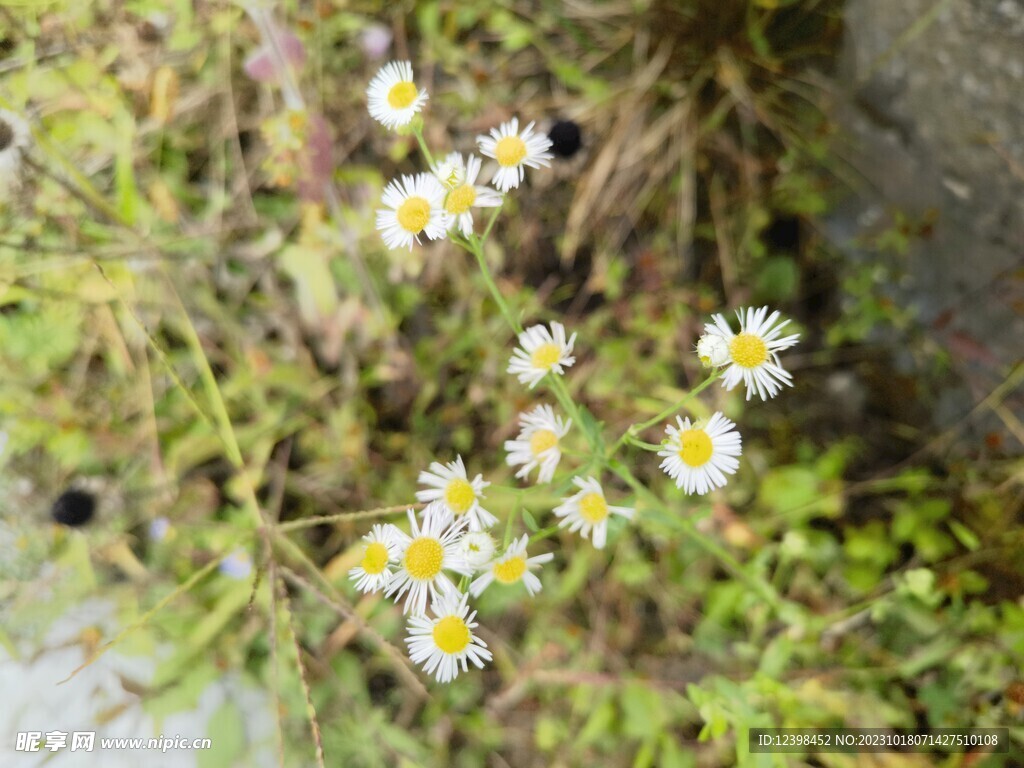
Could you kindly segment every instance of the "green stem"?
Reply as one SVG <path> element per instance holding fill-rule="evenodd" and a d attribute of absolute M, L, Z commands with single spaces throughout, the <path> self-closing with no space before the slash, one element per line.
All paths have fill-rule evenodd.
<path fill-rule="evenodd" d="M 481 243 L 474 235 L 469 238 L 457 242 L 472 253 L 475 257 L 488 289 L 509 326 L 514 330 L 517 335 L 523 332 L 522 327 L 515 318 L 495 282 L 485 259 Z"/>
<path fill-rule="evenodd" d="M 589 431 L 584 428 L 582 418 L 577 405 L 569 392 L 568 388 L 562 378 L 556 374 L 549 372 L 545 378 L 545 382 L 555 395 L 563 409 L 567 412 L 576 424 L 578 428 L 582 430 L 592 450 L 596 454 L 599 446 Z"/>
<path fill-rule="evenodd" d="M 639 433 L 667 418 L 679 410 L 698 394 L 720 377 L 722 371 L 716 370 L 712 375 L 692 390 L 680 400 L 668 407 L 652 418 L 639 424 L 632 424 L 612 447 L 608 453 L 609 457 L 613 456 L 623 444 Z"/>
<path fill-rule="evenodd" d="M 550 537 L 558 532 L 560 529 L 560 525 L 556 525 L 541 530 L 530 537 L 528 544 L 532 544 Z"/>
<path fill-rule="evenodd" d="M 454 239 L 457 244 L 474 254 L 485 282 L 506 321 L 517 335 L 523 332 L 522 326 L 515 318 L 495 282 L 483 254 L 482 241 L 471 235 L 471 237 Z M 577 405 L 571 396 L 565 383 L 560 376 L 549 372 L 544 381 L 554 393 L 560 404 L 581 429 L 583 422 Z M 589 431 L 583 430 L 593 452 L 597 452 L 600 447 Z"/>
<path fill-rule="evenodd" d="M 230 462 L 237 471 L 242 482 L 245 505 L 252 518 L 255 528 L 261 528 L 264 522 L 252 478 L 249 474 L 223 395 L 197 332 L 185 306 L 177 292 L 171 289 L 181 311 L 182 319 L 180 326 L 184 333 L 186 343 L 199 372 L 217 427 L 218 434 Z"/>
<path fill-rule="evenodd" d="M 714 539 L 698 531 L 692 521 L 673 514 L 656 495 L 650 491 L 621 463 L 613 460 L 608 463 L 609 468 L 632 488 L 638 497 L 643 496 L 646 501 L 659 512 L 662 521 L 673 525 L 708 554 L 715 558 L 731 573 L 760 595 L 775 612 L 785 611 L 792 614 L 788 601 L 784 600 L 766 580 L 750 573 L 742 564 Z"/>
<path fill-rule="evenodd" d="M 715 371 L 710 377 L 689 392 L 686 396 L 651 419 L 629 428 L 607 454 L 602 455 L 598 439 L 583 430 L 592 449 L 590 465 L 596 463 L 609 468 L 630 485 L 638 495 L 645 496 L 666 521 L 675 521 L 682 532 L 738 578 L 746 583 L 766 601 L 774 611 L 786 610 L 792 616 L 789 603 L 781 598 L 771 585 L 763 579 L 749 573 L 738 560 L 713 539 L 699 532 L 690 521 L 678 520 L 659 499 L 638 481 L 626 467 L 611 458 L 622 445 L 636 434 L 661 421 L 676 412 L 719 377 L 721 371 Z M 496 208 L 481 240 L 473 236 L 455 239 L 456 243 L 475 256 L 487 287 L 509 326 L 519 335 L 523 328 L 514 316 L 496 284 L 484 257 L 482 244 L 486 239 L 497 216 Z M 564 381 L 558 375 L 548 374 L 546 381 L 561 405 L 582 429 L 580 412 Z M 530 539 L 530 543 L 549 537 L 560 529 L 556 525 L 534 534 Z M 661 446 L 635 441 L 638 446 L 659 451 Z M 506 533 L 506 548 L 512 521 L 511 516 Z"/>
<path fill-rule="evenodd" d="M 655 452 L 662 450 L 664 446 L 660 444 L 654 444 L 645 442 L 631 436 L 626 439 L 627 444 L 633 445 L 642 449 Z"/>
<path fill-rule="evenodd" d="M 426 143 L 422 133 L 422 127 L 418 125 L 414 125 L 412 129 L 417 140 L 421 151 L 432 172 L 434 168 L 434 162 L 433 157 Z"/>
<path fill-rule="evenodd" d="M 506 321 L 517 335 L 523 332 L 521 324 L 517 321 L 495 282 L 483 254 L 482 241 L 472 235 L 465 239 L 459 238 L 456 242 L 474 254 L 485 282 Z M 565 383 L 559 376 L 550 372 L 545 378 L 546 383 L 554 393 L 560 404 L 581 429 L 583 423 L 578 407 L 571 396 Z M 584 431 L 592 450 L 597 450 L 598 446 L 590 434 Z M 495 217 L 492 215 L 492 224 Z"/>
<path fill-rule="evenodd" d="M 488 238 L 492 228 L 495 223 L 503 205 L 505 199 L 503 194 L 502 199 L 502 204 L 493 208 L 487 225 L 480 239 L 481 248 Z"/>
<path fill-rule="evenodd" d="M 507 550 L 511 541 L 513 528 L 516 519 L 519 515 L 519 510 L 520 508 L 517 499 L 517 504 L 513 507 L 513 511 L 509 515 L 507 522 L 503 540 L 503 550 Z"/>

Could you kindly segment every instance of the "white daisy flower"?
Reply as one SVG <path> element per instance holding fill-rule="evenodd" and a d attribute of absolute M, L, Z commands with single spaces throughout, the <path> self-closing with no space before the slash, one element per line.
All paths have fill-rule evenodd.
<path fill-rule="evenodd" d="M 461 456 L 457 456 L 456 460 L 445 465 L 435 462 L 431 463 L 428 471 L 421 471 L 417 482 L 430 487 L 415 494 L 419 502 L 439 502 L 456 520 L 465 517 L 468 521 L 468 530 L 475 531 L 488 529 L 499 521 L 496 517 L 481 506 L 480 499 L 484 498 L 482 491 L 491 484 L 483 479 L 480 473 L 470 482 Z"/>
<path fill-rule="evenodd" d="M 459 541 L 459 552 L 469 568 L 475 573 L 479 571 L 493 559 L 496 547 L 493 537 L 485 531 L 465 532 Z"/>
<path fill-rule="evenodd" d="M 363 537 L 365 544 L 362 558 L 359 565 L 349 570 L 349 577 L 356 581 L 355 588 L 361 592 L 374 592 L 386 587 L 392 575 L 391 565 L 397 561 L 397 549 L 393 540 L 394 525 L 374 524 L 370 533 Z"/>
<path fill-rule="evenodd" d="M 782 368 L 776 353 L 793 346 L 798 342 L 799 334 L 778 338 L 783 328 L 788 324 L 790 320 L 774 325 L 781 314 L 777 311 L 768 316 L 768 306 L 756 310 L 752 308 L 736 310 L 741 326 L 740 334 L 734 334 L 722 315 L 713 315 L 713 323 L 704 325 L 706 336 L 720 337 L 728 344 L 729 366 L 724 373 L 723 386 L 729 391 L 742 381 L 746 387 L 746 400 L 750 400 L 755 391 L 763 401 L 775 396 L 782 389 L 782 385 L 792 386 L 792 376 Z"/>
<path fill-rule="evenodd" d="M 413 69 L 409 61 L 387 63 L 372 80 L 367 90 L 368 106 L 370 115 L 386 127 L 392 129 L 409 124 L 428 99 L 428 95 L 425 90 L 417 88 L 413 80 Z"/>
<path fill-rule="evenodd" d="M 521 429 L 517 439 L 505 441 L 504 448 L 508 453 L 506 461 L 509 466 L 523 465 L 516 473 L 516 478 L 525 478 L 535 467 L 539 466 L 538 483 L 550 483 L 561 457 L 559 440 L 567 434 L 571 426 L 572 420 L 563 421 L 549 405 L 542 405 L 527 413 L 520 414 Z"/>
<path fill-rule="evenodd" d="M 457 152 L 452 152 L 443 160 L 438 163 L 432 170 L 435 176 L 447 190 L 452 190 L 464 183 L 466 178 L 466 167 L 461 154 Z"/>
<path fill-rule="evenodd" d="M 434 175 L 449 190 L 445 199 L 445 211 L 448 217 L 449 228 L 457 227 L 463 235 L 468 236 L 473 233 L 473 221 L 472 208 L 494 207 L 501 206 L 503 196 L 488 187 L 475 184 L 481 168 L 481 160 L 477 157 L 471 154 L 465 164 L 460 153 L 451 153 L 443 162 L 434 169 Z"/>
<path fill-rule="evenodd" d="M 498 128 L 491 129 L 490 136 L 478 136 L 477 141 L 482 154 L 497 161 L 499 168 L 492 181 L 499 191 L 504 192 L 519 186 L 524 177 L 524 166 L 535 168 L 548 167 L 553 156 L 549 151 L 553 143 L 545 134 L 533 132 L 534 125 L 532 121 L 520 134 L 517 117 L 508 122 L 504 123 Z"/>
<path fill-rule="evenodd" d="M 678 428 L 670 424 L 666 426 L 667 439 L 664 450 L 657 452 L 664 460 L 659 467 L 675 480 L 678 488 L 684 489 L 686 493 L 703 495 L 715 488 L 725 487 L 727 480 L 724 474 L 735 474 L 739 464 L 737 458 L 742 452 L 740 434 L 735 431 L 735 424 L 717 411 L 706 424 L 696 423 L 691 425 L 689 418 L 684 419 L 677 417 Z"/>
<path fill-rule="evenodd" d="M 431 607 L 435 617 L 413 616 L 408 623 L 409 634 L 406 640 L 412 662 L 422 665 L 426 674 L 433 674 L 440 683 L 450 683 L 459 673 L 460 664 L 463 672 L 468 671 L 467 660 L 482 669 L 485 663 L 493 658 L 485 642 L 473 634 L 472 630 L 479 625 L 474 620 L 477 612 L 469 612 L 467 595 L 451 592 L 434 600 Z"/>
<path fill-rule="evenodd" d="M 700 337 L 696 345 L 696 353 L 705 368 L 718 367 L 725 365 L 729 362 L 729 347 L 727 341 L 722 336 L 706 334 Z"/>
<path fill-rule="evenodd" d="M 451 516 L 442 511 L 426 515 L 420 527 L 411 508 L 408 512 L 411 528 L 411 536 L 396 528 L 391 536 L 395 545 L 399 568 L 388 582 L 385 595 L 389 597 L 394 593 L 396 601 L 408 590 L 408 595 L 403 612 L 421 616 L 425 612 L 428 594 L 435 599 L 441 594 L 457 590 L 454 584 L 444 571 L 448 570 L 467 576 L 472 574 L 458 551 L 458 541 L 466 521 L 452 521 Z"/>
<path fill-rule="evenodd" d="M 559 375 L 564 374 L 564 369 L 572 366 L 576 358 L 571 355 L 576 333 L 566 340 L 564 325 L 554 321 L 550 325 L 551 330 L 540 324 L 530 327 L 518 336 L 520 347 L 515 350 L 507 368 L 508 373 L 516 374 L 520 382 L 533 389 L 550 370 Z"/>
<path fill-rule="evenodd" d="M 382 203 L 387 207 L 376 211 L 376 228 L 381 231 L 384 242 L 391 249 L 406 247 L 411 250 L 414 242 L 420 243 L 419 235 L 424 232 L 431 241 L 445 237 L 448 229 L 448 221 L 444 206 L 446 190 L 432 174 L 421 173 L 414 176 L 403 175 L 400 180 L 391 180 L 382 196 Z"/>
<path fill-rule="evenodd" d="M 532 571 L 539 568 L 541 564 L 551 561 L 554 557 L 554 553 L 547 553 L 528 558 L 526 550 L 529 538 L 525 533 L 520 539 L 511 543 L 503 555 L 494 560 L 483 574 L 474 580 L 470 586 L 470 592 L 474 598 L 478 597 L 494 580 L 507 586 L 522 581 L 528 592 L 532 596 L 536 595 L 542 588 L 540 580 Z"/>
<path fill-rule="evenodd" d="M 27 122 L 15 113 L 4 109 L 0 109 L 0 192 L 13 185 L 21 167 L 23 152 L 31 140 L 31 133 Z"/>
<path fill-rule="evenodd" d="M 561 504 L 553 510 L 556 516 L 561 517 L 560 527 L 568 527 L 571 532 L 579 531 L 584 538 L 588 538 L 593 530 L 592 542 L 595 548 L 601 549 L 605 546 L 607 535 L 607 521 L 612 512 L 631 520 L 635 512 L 632 508 L 608 505 L 599 482 L 590 476 L 584 479 L 577 477 L 572 481 L 581 491 L 563 500 Z"/>

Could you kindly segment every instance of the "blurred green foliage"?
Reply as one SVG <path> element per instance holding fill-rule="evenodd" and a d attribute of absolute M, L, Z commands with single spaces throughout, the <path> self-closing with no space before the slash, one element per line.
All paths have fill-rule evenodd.
<path fill-rule="evenodd" d="M 821 397 L 847 350 L 867 347 L 886 377 L 885 354 L 868 345 L 880 327 L 905 332 L 913 318 L 874 288 L 895 277 L 898 259 L 846 264 L 841 252 L 814 232 L 843 184 L 820 94 L 803 75 L 835 54 L 841 4 L 808 0 L 597 3 L 281 3 L 275 12 L 309 50 L 301 90 L 332 129 L 340 209 L 302 201 L 294 188 L 271 183 L 261 125 L 284 112 L 277 89 L 246 79 L 240 64 L 260 41 L 241 5 L 97 1 L 8 8 L 1 105 L 29 115 L 36 141 L 16 192 L 0 212 L 0 428 L 4 429 L 1 638 L 37 636 L 67 606 L 99 592 L 116 597 L 130 632 L 117 645 L 126 654 L 171 647 L 144 693 L 147 711 L 160 718 L 187 709 L 228 668 L 268 689 L 281 720 L 286 765 L 311 765 L 310 709 L 315 711 L 328 766 L 655 766 L 807 764 L 805 756 L 748 755 L 745 734 L 757 726 L 1011 726 L 1012 754 L 983 756 L 972 765 L 1014 765 L 1024 743 L 1019 537 L 1006 499 L 1019 490 L 1020 458 L 897 465 L 890 423 L 872 409 L 845 423 Z M 527 602 L 489 590 L 478 606 L 495 664 L 422 696 L 401 666 L 403 620 L 388 601 L 356 595 L 345 578 L 366 521 L 346 519 L 269 537 L 257 531 L 252 514 L 284 522 L 409 502 L 420 469 L 458 453 L 495 483 L 493 502 L 545 527 L 558 493 L 520 500 L 500 449 L 529 398 L 504 370 L 512 338 L 464 255 L 444 245 L 387 254 L 374 229 L 372 211 L 387 178 L 415 167 L 413 141 L 375 130 L 361 96 L 377 65 L 360 52 L 360 33 L 382 21 L 433 87 L 427 136 L 459 147 L 512 111 L 536 120 L 565 113 L 585 126 L 586 156 L 557 167 L 518 198 L 489 251 L 507 301 L 529 318 L 558 317 L 580 333 L 581 359 L 567 383 L 611 435 L 654 415 L 704 376 L 690 349 L 703 320 L 726 304 L 773 303 L 798 317 L 809 350 L 779 407 L 756 409 L 714 387 L 692 410 L 698 417 L 720 408 L 741 423 L 745 447 L 742 473 L 711 501 L 682 496 L 639 450 L 629 459 L 679 520 L 660 520 L 640 498 L 637 525 L 618 527 L 606 552 L 562 535 L 539 597 Z M 101 518 L 84 531 L 54 531 L 44 522 L 48 503 L 64 485 L 86 479 L 99 483 Z M 781 613 L 677 530 L 680 520 L 707 533 L 800 611 Z M 206 725 L 216 744 L 199 765 L 249 765 L 241 712 L 228 701 Z M 865 246 L 898 257 L 915 231 L 900 220 Z M 241 546 L 256 562 L 255 581 L 220 574 L 216 561 Z M 40 600 L 43 562 L 62 573 L 56 599 Z M 802 233 L 791 243 L 767 236 L 781 220 Z M 380 303 L 367 296 L 355 258 L 367 264 Z M 815 765 L 860 765 L 848 755 L 820 755 Z M 147 532 L 158 516 L 172 525 L 161 541 Z"/>

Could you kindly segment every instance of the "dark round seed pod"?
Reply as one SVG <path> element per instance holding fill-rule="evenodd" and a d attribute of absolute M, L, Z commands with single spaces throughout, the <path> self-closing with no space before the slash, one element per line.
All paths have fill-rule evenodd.
<path fill-rule="evenodd" d="M 0 151 L 5 150 L 13 143 L 15 136 L 13 127 L 0 117 Z"/>
<path fill-rule="evenodd" d="M 96 506 L 96 498 L 90 493 L 79 490 L 67 490 L 58 497 L 51 509 L 51 515 L 57 523 L 71 527 L 78 527 L 86 524 L 94 517 Z"/>
<path fill-rule="evenodd" d="M 559 120 L 553 124 L 547 136 L 552 142 L 551 152 L 557 157 L 569 158 L 576 154 L 582 146 L 581 131 L 578 124 L 570 120 Z"/>

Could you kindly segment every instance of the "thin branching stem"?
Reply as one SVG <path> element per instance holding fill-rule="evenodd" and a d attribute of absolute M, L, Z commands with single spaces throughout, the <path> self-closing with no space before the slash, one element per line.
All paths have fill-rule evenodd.
<path fill-rule="evenodd" d="M 522 326 L 512 312 L 496 284 L 486 261 L 480 239 L 472 235 L 459 243 L 475 256 L 486 285 L 507 323 L 517 335 L 523 332 Z"/>
<path fill-rule="evenodd" d="M 556 534 L 561 529 L 561 525 L 555 525 L 540 530 L 530 537 L 529 544 L 532 544 L 550 537 Z"/>
<path fill-rule="evenodd" d="M 321 730 L 305 665 L 302 658 L 303 650 L 297 634 L 294 614 L 291 607 L 290 599 L 282 581 L 280 581 L 271 587 L 278 590 L 278 601 L 287 619 L 285 625 L 294 650 L 299 677 L 304 696 L 307 717 L 315 749 L 316 765 L 320 768 L 325 768 L 325 760 Z"/>
<path fill-rule="evenodd" d="M 681 409 L 698 394 L 709 386 L 720 377 L 722 371 L 716 370 L 712 375 L 688 392 L 685 396 L 668 407 L 652 418 L 638 424 L 634 424 L 629 427 L 612 447 L 608 453 L 609 457 L 614 456 L 622 445 L 636 435 L 644 431 L 650 427 L 663 421 Z"/>
<path fill-rule="evenodd" d="M 504 204 L 505 196 L 503 193 L 501 205 L 497 206 L 493 208 L 487 224 L 483 233 L 480 239 L 481 250 L 488 239 L 492 229 Z"/>
<path fill-rule="evenodd" d="M 373 509 L 307 517 L 280 523 L 275 526 L 276 530 L 282 533 L 314 527 L 323 524 L 329 524 L 348 521 L 384 517 L 397 514 L 405 514 L 408 509 L 419 509 L 426 505 L 420 503 L 411 503 L 377 508 Z"/>
<path fill-rule="evenodd" d="M 614 460 L 609 463 L 609 468 L 633 489 L 638 498 L 642 496 L 647 504 L 658 513 L 660 521 L 670 524 L 706 552 L 717 560 L 735 577 L 746 584 L 753 590 L 777 613 L 785 612 L 789 616 L 793 615 L 793 605 L 780 596 L 766 580 L 748 571 L 740 562 L 713 538 L 704 534 L 697 529 L 692 519 L 681 517 L 669 510 L 662 500 L 639 481 L 627 467 L 620 462 Z"/>
<path fill-rule="evenodd" d="M 424 138 L 422 131 L 422 127 L 415 123 L 411 126 L 412 131 L 416 138 L 421 152 L 428 165 L 429 168 L 433 170 L 435 166 L 434 160 L 429 148 Z"/>

